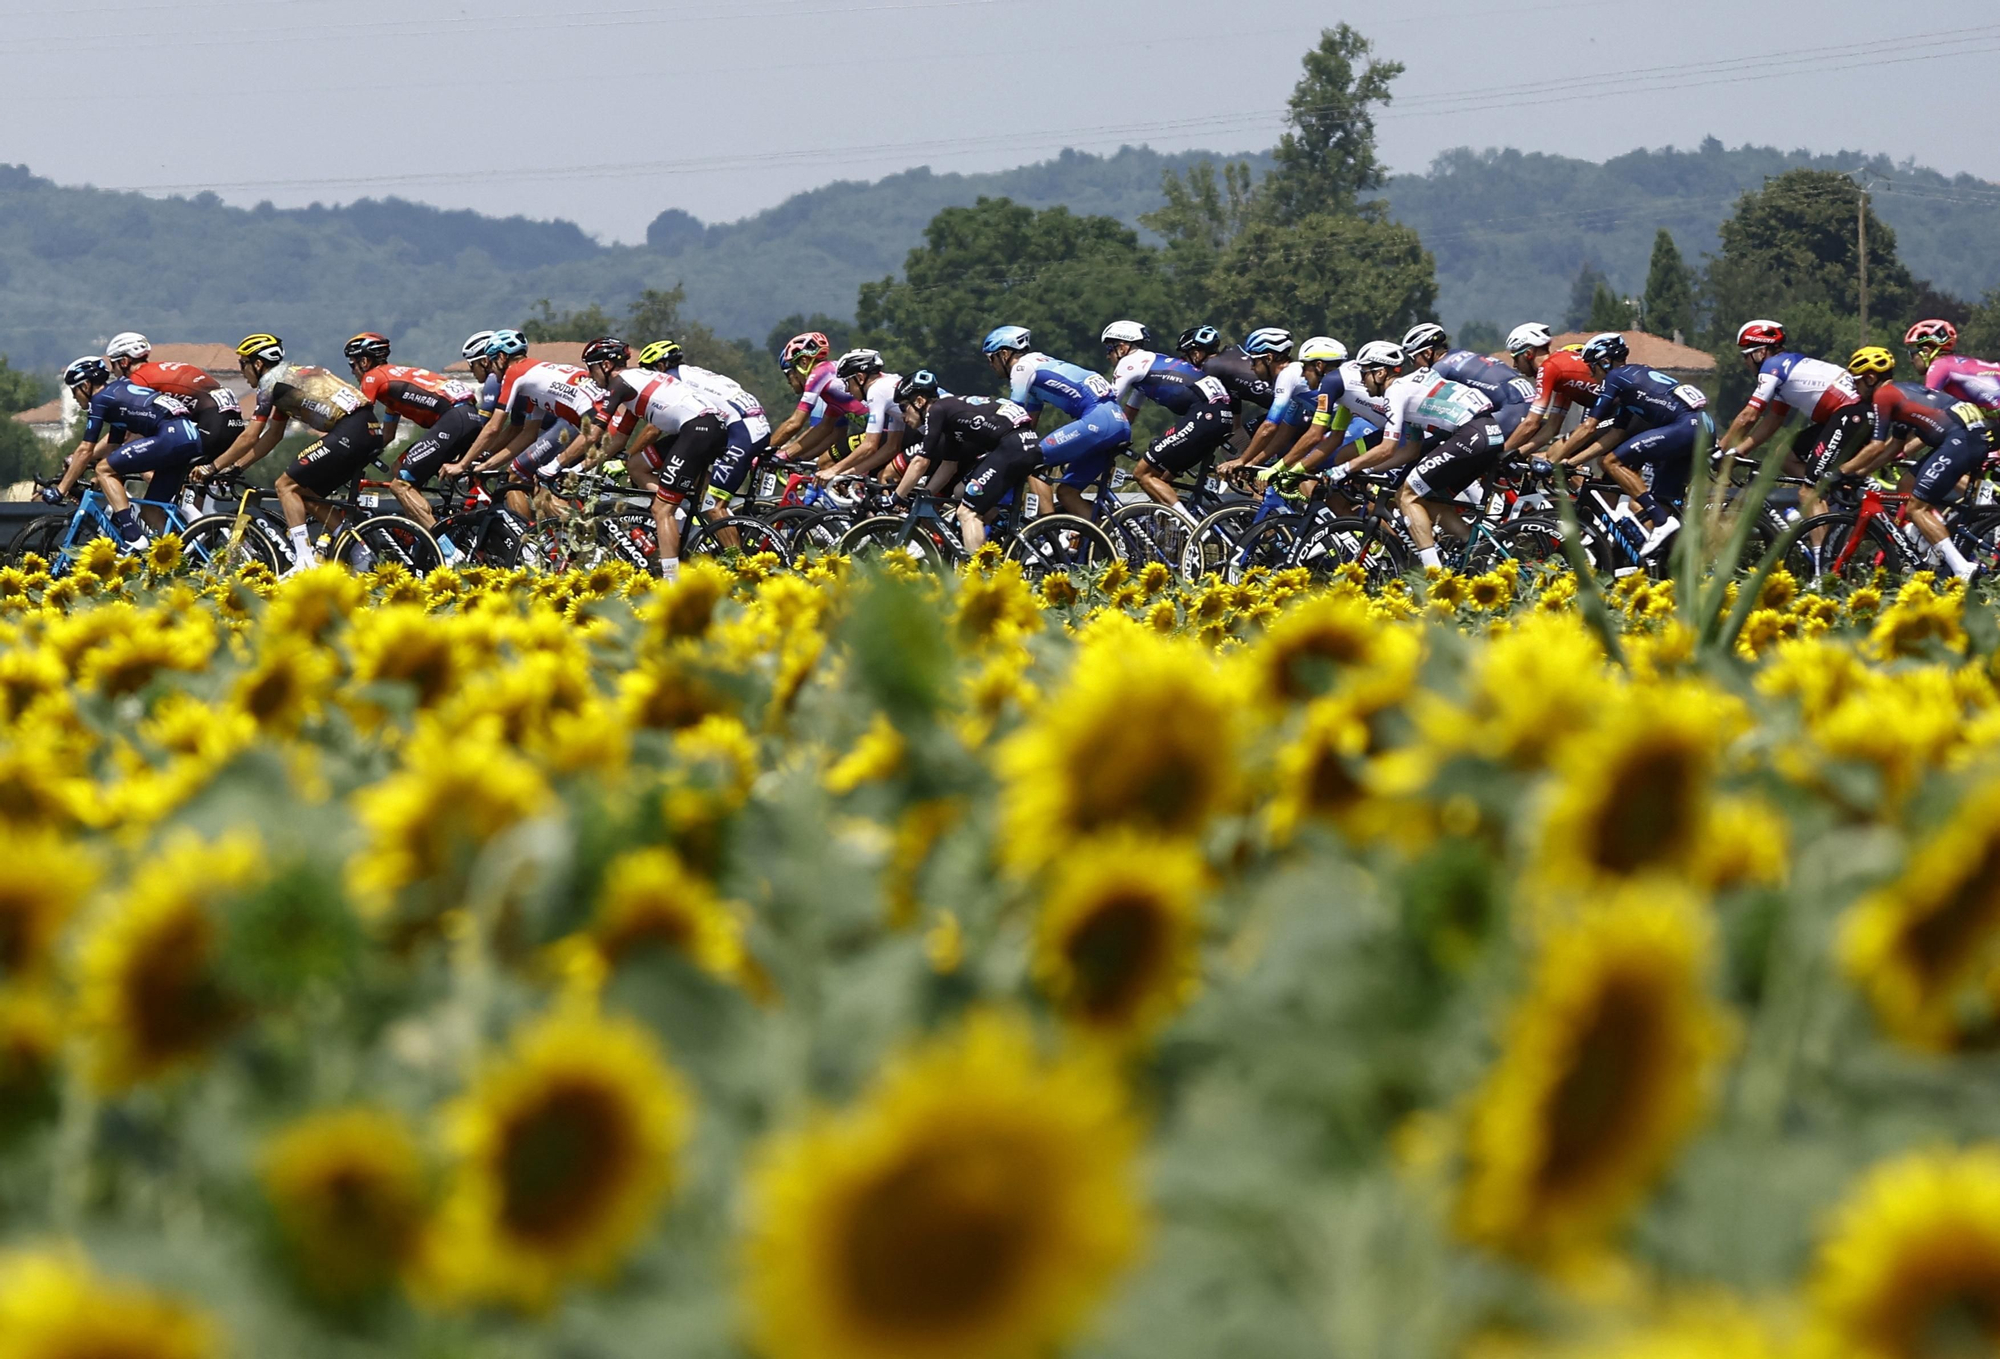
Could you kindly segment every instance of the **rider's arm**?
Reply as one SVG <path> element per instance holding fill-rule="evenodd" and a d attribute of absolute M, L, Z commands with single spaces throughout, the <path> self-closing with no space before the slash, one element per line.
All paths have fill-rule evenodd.
<path fill-rule="evenodd" d="M 787 457 L 797 461 L 812 461 L 834 446 L 846 430 L 845 418 L 829 414 L 826 419 L 806 432 L 796 441 Z"/>
<path fill-rule="evenodd" d="M 1775 403 L 1763 411 L 1753 422 L 1747 432 L 1739 438 L 1736 424 L 1732 424 L 1730 433 L 1721 441 L 1720 451 L 1725 454 L 1743 455 L 1759 447 L 1770 440 L 1784 424 L 1791 412 L 1789 407 L 1781 403 Z"/>
<path fill-rule="evenodd" d="M 456 476 L 462 474 L 467 468 L 476 464 L 500 438 L 500 432 L 508 425 L 509 417 L 505 409 L 496 407 L 485 424 L 461 458 L 440 468 L 441 475 Z"/>
<path fill-rule="evenodd" d="M 1602 424 L 1601 419 L 1594 414 L 1585 418 L 1571 435 L 1551 452 L 1549 461 L 1565 465 L 1574 465 L 1594 455 L 1591 447 Z"/>
<path fill-rule="evenodd" d="M 215 459 L 213 466 L 216 472 L 240 465 L 246 467 L 259 461 L 269 454 L 283 438 L 289 423 L 289 418 L 283 411 L 274 411 L 265 419 L 248 421 L 243 431 L 227 450 Z"/>

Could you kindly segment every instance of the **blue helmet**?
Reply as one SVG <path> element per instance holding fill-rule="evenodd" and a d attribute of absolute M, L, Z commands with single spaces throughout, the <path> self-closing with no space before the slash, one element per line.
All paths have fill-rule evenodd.
<path fill-rule="evenodd" d="M 487 342 L 484 352 L 487 358 L 510 357 L 522 357 L 528 353 L 528 340 L 518 329 L 502 329 L 494 332 Z"/>
<path fill-rule="evenodd" d="M 1032 347 L 1032 332 L 1026 327 L 1008 325 L 996 328 L 986 336 L 982 346 L 982 353 L 990 356 L 1002 350 L 1029 351 Z"/>
<path fill-rule="evenodd" d="M 1242 347 L 1247 355 L 1254 357 L 1266 355 L 1287 355 L 1293 350 L 1293 340 L 1289 331 L 1276 327 L 1264 327 L 1253 331 L 1245 340 Z"/>
<path fill-rule="evenodd" d="M 1626 362 L 1630 354 L 1629 346 L 1622 333 L 1608 332 L 1595 336 L 1584 345 L 1580 355 L 1587 364 L 1608 368 L 1615 367 Z"/>

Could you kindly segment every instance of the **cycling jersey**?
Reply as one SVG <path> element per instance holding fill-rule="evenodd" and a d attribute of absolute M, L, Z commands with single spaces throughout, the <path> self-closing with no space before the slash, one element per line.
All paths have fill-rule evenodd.
<path fill-rule="evenodd" d="M 1967 401 L 1991 411 L 2000 410 L 2000 364 L 1963 356 L 1945 355 L 1934 360 L 1926 372 L 1924 385 L 1963 401 Z"/>
<path fill-rule="evenodd" d="M 507 410 L 510 425 L 524 425 L 531 413 L 539 411 L 571 426 L 580 426 L 585 417 L 593 415 L 605 408 L 605 391 L 590 379 L 587 369 L 547 362 L 516 362 L 506 371 L 497 400 L 497 408 Z"/>
<path fill-rule="evenodd" d="M 1949 435 L 1959 429 L 1984 425 L 1985 413 L 1981 407 L 1918 383 L 1885 381 L 1878 385 L 1871 400 L 1872 437 L 1876 442 L 1914 433 L 1927 447 L 1935 448 Z"/>
<path fill-rule="evenodd" d="M 1756 385 L 1747 405 L 1754 411 L 1761 411 L 1775 401 L 1801 413 L 1812 424 L 1823 422 L 1845 407 L 1859 403 L 1860 395 L 1851 375 L 1841 366 L 1791 352 L 1769 356 L 1759 368 Z"/>
<path fill-rule="evenodd" d="M 965 462 L 987 454 L 1008 434 L 1033 428 L 1035 418 L 1013 401 L 978 396 L 962 397 L 941 396 L 931 401 L 924 415 L 921 455 L 933 462 Z"/>
<path fill-rule="evenodd" d="M 1406 430 L 1419 437 L 1448 434 L 1494 412 L 1494 405 L 1485 394 L 1471 387 L 1438 376 L 1432 369 L 1421 369 L 1397 378 L 1384 392 L 1385 413 L 1384 440 L 1393 445 L 1406 437 Z"/>
<path fill-rule="evenodd" d="M 268 370 L 258 384 L 254 419 L 262 421 L 276 416 L 297 420 L 316 432 L 327 433 L 343 419 L 367 408 L 369 403 L 357 389 L 325 369 L 283 362 Z"/>
<path fill-rule="evenodd" d="M 1495 409 L 1515 405 L 1526 405 L 1534 399 L 1536 389 L 1510 366 L 1469 350 L 1454 350 L 1432 366 L 1431 371 L 1439 377 L 1470 387 L 1484 394 Z"/>
<path fill-rule="evenodd" d="M 186 363 L 149 361 L 134 368 L 128 377 L 132 383 L 176 396 L 189 397 L 206 396 L 221 410 L 234 410 L 240 407 L 236 393 L 198 366 Z"/>
<path fill-rule="evenodd" d="M 676 435 L 682 427 L 704 415 L 713 416 L 723 426 L 741 423 L 741 417 L 727 402 L 669 374 L 642 369 L 626 369 L 615 374 L 604 406 L 618 414 L 611 425 L 614 430 L 629 429 L 634 423 L 632 416 L 642 418 L 666 435 Z"/>
<path fill-rule="evenodd" d="M 864 433 L 877 435 L 901 432 L 905 424 L 901 409 L 894 399 L 895 390 L 901 379 L 900 374 L 883 373 L 868 382 L 861 399 L 868 414 Z"/>
<path fill-rule="evenodd" d="M 398 365 L 379 365 L 363 376 L 359 390 L 367 401 L 378 404 L 394 418 L 408 419 L 421 428 L 430 430 L 443 415 L 457 406 L 475 402 L 480 393 L 470 382 L 447 378 L 425 369 Z"/>
<path fill-rule="evenodd" d="M 1589 415 L 1601 425 L 1609 422 L 1621 429 L 1655 429 L 1707 408 L 1707 395 L 1698 388 L 1640 364 L 1624 364 L 1608 371 Z"/>
<path fill-rule="evenodd" d="M 862 414 L 866 408 L 864 402 L 851 394 L 846 385 L 837 375 L 835 365 L 830 361 L 823 360 L 812 369 L 803 388 L 798 408 L 802 412 L 810 412 L 817 404 L 842 417 Z"/>
<path fill-rule="evenodd" d="M 134 383 L 131 379 L 117 379 L 100 389 L 90 400 L 83 440 L 93 444 L 108 431 L 114 444 L 122 442 L 128 437 L 147 438 L 158 434 L 168 426 L 191 421 L 193 409 L 188 399 Z"/>
<path fill-rule="evenodd" d="M 1295 361 L 1281 367 L 1275 379 L 1267 418 L 1278 424 L 1302 426 L 1308 422 L 1314 402 L 1315 390 L 1305 380 L 1302 363 Z"/>
<path fill-rule="evenodd" d="M 1180 358 L 1135 349 L 1116 364 L 1112 380 L 1114 397 L 1129 416 L 1136 413 L 1143 400 L 1150 400 L 1177 416 L 1186 416 L 1196 408 L 1211 409 L 1230 406 L 1231 397 L 1221 379 L 1208 376 Z"/>
<path fill-rule="evenodd" d="M 1588 408 L 1594 405 L 1601 388 L 1588 364 L 1577 354 L 1567 351 L 1552 352 L 1541 365 L 1538 373 L 1535 394 L 1530 407 L 1531 413 L 1542 414 L 1574 404 Z"/>
<path fill-rule="evenodd" d="M 1311 423 L 1314 428 L 1331 428 L 1336 432 L 1344 432 L 1356 416 L 1373 429 L 1381 429 L 1387 418 L 1387 397 L 1373 397 L 1366 391 L 1358 362 L 1349 361 L 1330 371 L 1317 390 Z"/>
<path fill-rule="evenodd" d="M 490 372 L 481 384 L 479 398 L 479 410 L 483 415 L 490 416 L 498 407 L 500 393 L 503 381 L 498 373 Z"/>
<path fill-rule="evenodd" d="M 752 439 L 769 439 L 771 427 L 759 399 L 733 379 L 723 374 L 694 365 L 682 364 L 674 371 L 674 375 L 703 391 L 724 401 L 735 409 L 748 429 Z"/>
<path fill-rule="evenodd" d="M 1205 375 L 1219 379 L 1239 406 L 1247 404 L 1268 408 L 1273 402 L 1273 384 L 1257 375 L 1249 358 L 1238 345 L 1211 356 L 1201 367 Z"/>
<path fill-rule="evenodd" d="M 1010 398 L 1033 416 L 1047 406 L 1053 406 L 1073 420 L 1082 418 L 1100 405 L 1115 404 L 1113 388 L 1101 375 L 1039 353 L 1031 353 L 1016 359 L 1010 374 Z"/>

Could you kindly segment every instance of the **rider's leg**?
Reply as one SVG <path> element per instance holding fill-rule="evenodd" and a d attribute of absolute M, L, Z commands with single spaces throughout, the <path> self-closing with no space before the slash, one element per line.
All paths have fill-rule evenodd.
<path fill-rule="evenodd" d="M 1984 430 L 1956 429 L 1927 456 L 1917 472 L 1909 513 L 1920 531 L 1957 577 L 1969 578 L 1976 568 L 1951 539 L 1950 527 L 1944 516 L 1944 508 L 1960 479 L 1980 466 L 1988 449 Z"/>

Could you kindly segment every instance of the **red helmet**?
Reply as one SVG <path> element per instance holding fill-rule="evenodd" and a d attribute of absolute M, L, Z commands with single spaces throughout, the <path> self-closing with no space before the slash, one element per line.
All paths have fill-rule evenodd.
<path fill-rule="evenodd" d="M 823 357 L 831 350 L 829 337 L 822 332 L 808 332 L 796 336 L 786 343 L 781 355 L 780 367 L 789 372 L 800 363 Z"/>
<path fill-rule="evenodd" d="M 1780 322 L 1759 319 L 1746 323 L 1738 330 L 1737 341 L 1739 349 L 1746 350 L 1757 348 L 1782 346 L 1787 340 L 1785 329 Z"/>
<path fill-rule="evenodd" d="M 1926 319 L 1915 323 L 1906 333 L 1903 340 L 1905 346 L 1912 349 L 1929 349 L 1947 353 L 1955 351 L 1959 333 L 1952 323 L 1939 319 Z"/>

